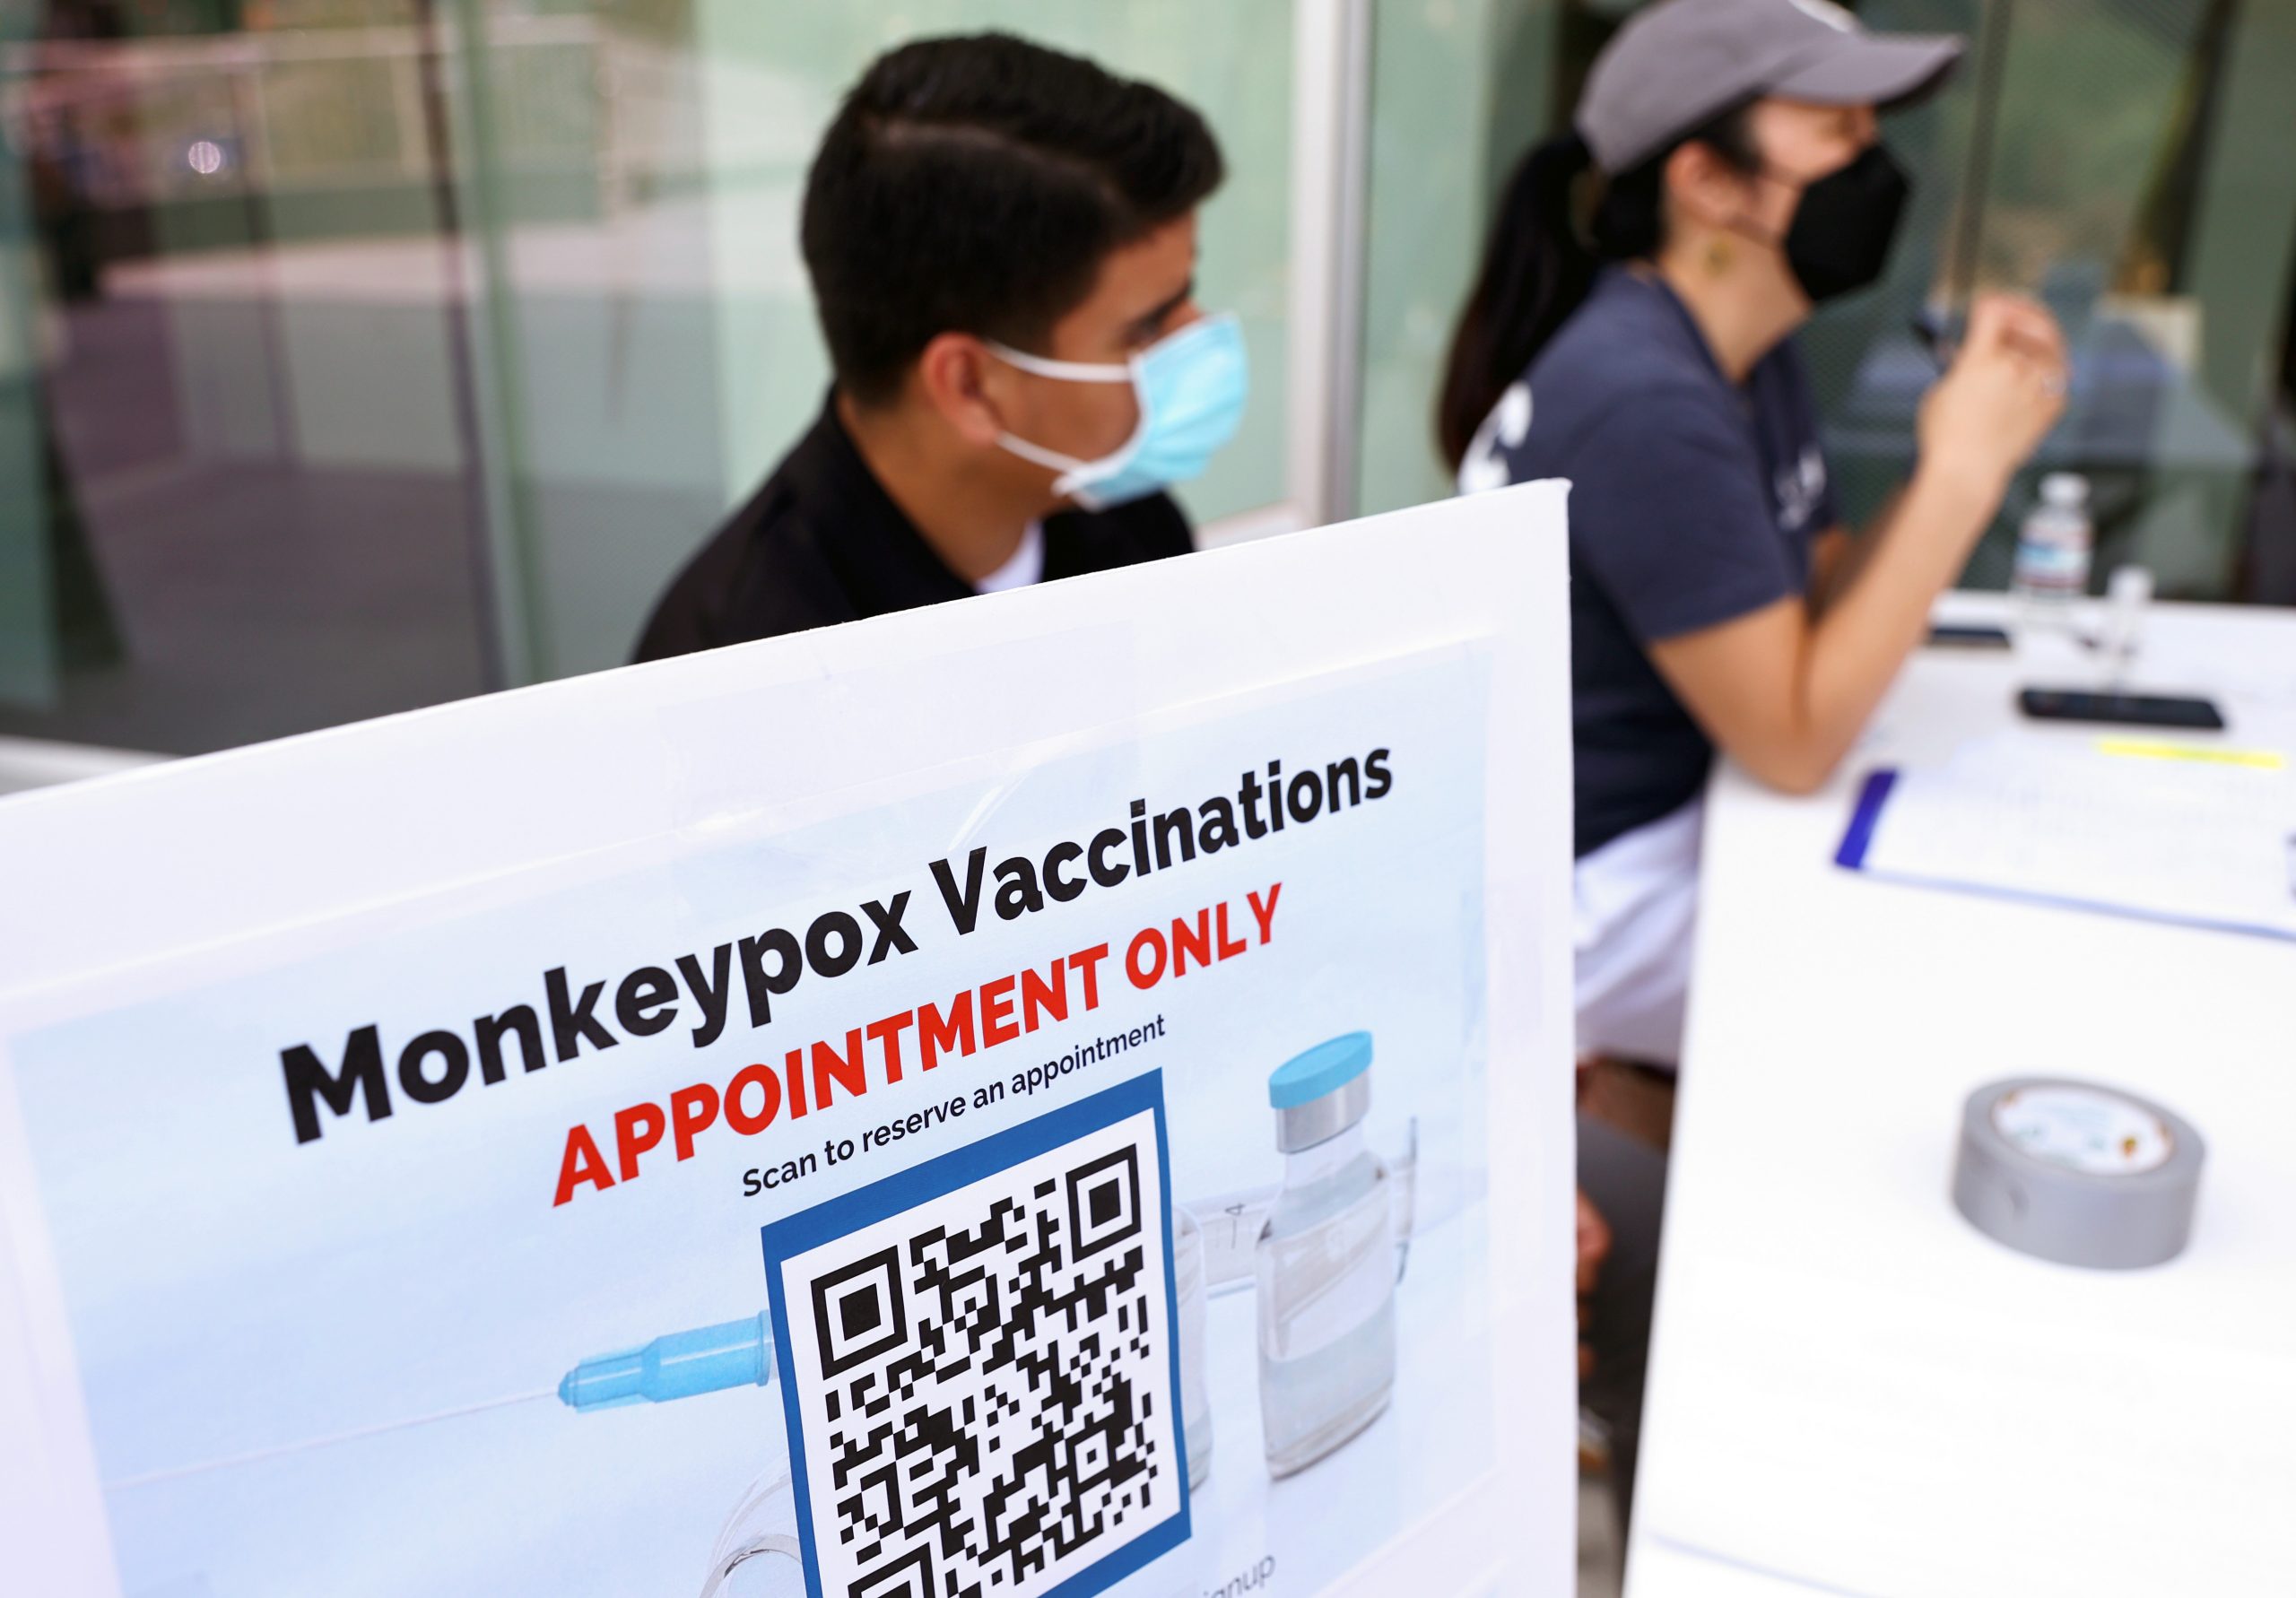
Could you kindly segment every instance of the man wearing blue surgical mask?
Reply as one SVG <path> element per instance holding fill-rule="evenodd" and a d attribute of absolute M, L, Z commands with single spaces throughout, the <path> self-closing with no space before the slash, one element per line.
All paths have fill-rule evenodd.
<path fill-rule="evenodd" d="M 1205 316 L 1194 302 L 1197 209 L 1224 175 L 1220 150 L 1199 115 L 1156 88 L 1006 35 L 911 42 L 873 63 L 832 121 L 807 180 L 801 239 L 836 379 L 820 418 L 757 493 L 694 556 L 658 604 L 637 648 L 639 660 L 683 653 L 1188 551 L 1193 535 L 1167 487 L 1192 477 L 1234 432 L 1247 393 L 1245 353 L 1232 317 Z"/>

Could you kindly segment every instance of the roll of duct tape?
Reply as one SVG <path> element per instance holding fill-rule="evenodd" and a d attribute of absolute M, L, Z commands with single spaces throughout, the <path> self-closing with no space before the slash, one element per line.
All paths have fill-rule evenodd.
<path fill-rule="evenodd" d="M 2190 1233 L 2205 1146 L 2196 1130 L 2174 1113 L 2118 1089 L 2066 1079 L 2022 1078 L 1995 1082 L 1975 1091 L 1966 1102 L 1952 1190 L 1956 1207 L 1979 1231 L 2011 1248 L 2054 1262 L 2091 1268 L 2126 1269 L 2159 1264 L 2182 1252 Z"/>

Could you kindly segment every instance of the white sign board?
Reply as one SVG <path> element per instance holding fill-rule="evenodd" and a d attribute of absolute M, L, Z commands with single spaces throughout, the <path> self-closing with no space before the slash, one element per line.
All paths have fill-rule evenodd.
<path fill-rule="evenodd" d="M 470 1593 L 952 1594 L 1566 1592 L 1572 1572 L 1568 743 L 1563 490 L 1545 483 L 1278 541 L 484 699 L 0 803 L 0 1586 L 60 1598 L 295 1598 Z"/>

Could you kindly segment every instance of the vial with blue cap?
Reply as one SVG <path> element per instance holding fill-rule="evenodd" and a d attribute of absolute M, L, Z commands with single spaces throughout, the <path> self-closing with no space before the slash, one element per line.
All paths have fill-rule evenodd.
<path fill-rule="evenodd" d="M 1370 1106 L 1370 1034 L 1359 1031 L 1333 1038 L 1284 1063 L 1268 1079 L 1278 1149 L 1286 1160 L 1282 1186 L 1256 1246 L 1261 1406 L 1266 1456 L 1272 1475 L 1287 1476 L 1325 1456 L 1362 1429 L 1386 1408 L 1392 1389 L 1396 1365 L 1394 1305 L 1396 1264 L 1388 1172 L 1366 1145 L 1363 1125 Z"/>

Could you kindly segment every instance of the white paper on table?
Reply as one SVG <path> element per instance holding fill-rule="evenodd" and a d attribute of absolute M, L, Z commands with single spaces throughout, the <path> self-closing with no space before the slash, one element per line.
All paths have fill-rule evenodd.
<path fill-rule="evenodd" d="M 2012 896 L 2140 916 L 2296 940 L 2296 775 L 2277 753 L 2107 735 L 2086 744 L 2040 743 L 2006 734 L 1972 743 L 1939 767 L 1877 770 L 1866 778 L 1836 863 L 1892 880 Z"/>

